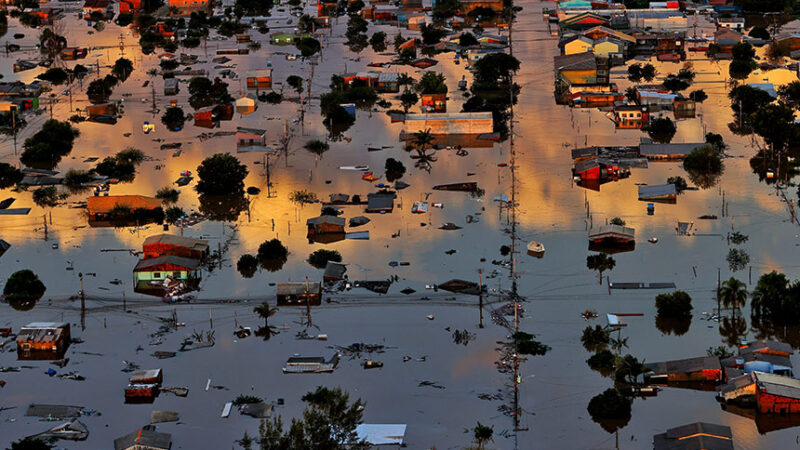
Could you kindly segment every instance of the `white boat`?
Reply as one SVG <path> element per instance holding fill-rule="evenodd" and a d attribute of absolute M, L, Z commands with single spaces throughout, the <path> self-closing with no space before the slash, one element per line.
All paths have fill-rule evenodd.
<path fill-rule="evenodd" d="M 363 165 L 357 165 L 355 166 L 339 166 L 338 168 L 341 170 L 362 171 L 367 171 L 369 170 L 369 166 Z"/>
<path fill-rule="evenodd" d="M 535 241 L 531 241 L 527 246 L 527 250 L 529 255 L 541 258 L 545 253 L 545 248 L 543 244 L 539 242 Z"/>

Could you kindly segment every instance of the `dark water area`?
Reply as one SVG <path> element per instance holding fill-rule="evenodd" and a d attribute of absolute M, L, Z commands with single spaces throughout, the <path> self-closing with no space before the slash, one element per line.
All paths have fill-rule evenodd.
<path fill-rule="evenodd" d="M 91 434 L 86 442 L 63 444 L 67 448 L 108 448 L 112 440 L 148 423 L 151 410 L 178 410 L 181 422 L 157 426 L 172 435 L 174 448 L 229 448 L 246 431 L 256 433 L 258 420 L 236 414 L 221 419 L 222 405 L 243 393 L 286 402 L 273 411 L 288 421 L 302 412 L 301 395 L 319 385 L 339 386 L 367 402 L 365 423 L 406 423 L 408 448 L 459 448 L 469 446 L 476 421 L 495 427 L 494 448 L 650 448 L 652 435 L 695 420 L 730 425 L 738 449 L 796 448 L 796 422 L 784 417 L 752 419 L 747 411 L 723 410 L 710 392 L 666 387 L 654 397 L 635 399 L 631 419 L 615 435 L 591 419 L 586 409 L 590 399 L 613 385 L 611 380 L 588 368 L 580 336 L 587 323 L 579 315 L 590 308 L 601 315 L 587 324 L 605 325 L 605 313 L 642 313 L 643 317 L 626 317 L 627 353 L 649 362 L 706 355 L 706 348 L 736 343 L 722 323 L 706 320 L 716 306 L 716 280 L 735 276 L 752 287 L 760 275 L 776 269 L 798 279 L 800 230 L 774 186 L 761 183 L 748 162 L 757 151 L 749 136 L 734 136 L 726 125 L 733 120 L 724 82 L 728 65 L 689 54 L 697 76 L 693 89 L 703 88 L 710 98 L 698 108 L 698 118 L 680 120 L 674 142 L 702 142 L 705 132 L 721 133 L 729 147 L 723 176 L 714 188 L 685 191 L 674 204 L 656 204 L 653 216 L 637 198 L 637 184 L 663 184 L 670 175 L 688 177 L 678 162 L 651 162 L 649 169 L 633 169 L 632 177 L 603 185 L 598 192 L 581 188 L 572 182 L 570 149 L 587 145 L 637 145 L 644 132 L 616 129 L 603 112 L 554 105 L 552 59 L 559 51 L 539 11 L 551 2 L 526 1 L 514 27 L 513 53 L 523 62 L 515 80 L 522 88 L 515 111 L 520 254 L 516 254 L 519 294 L 527 299 L 519 328 L 553 348 L 546 356 L 530 358 L 520 366 L 520 430 L 514 433 L 512 420 L 502 409 L 511 403 L 510 375 L 496 371 L 497 341 L 507 339 L 508 330 L 492 323 L 489 311 L 504 304 L 498 293 L 512 285 L 506 267 L 491 263 L 510 242 L 508 217 L 491 198 L 510 193 L 509 151 L 507 142 L 488 148 L 469 148 L 466 157 L 449 150 L 437 151 L 429 173 L 418 169 L 398 139 L 402 124 L 392 124 L 384 111 L 357 111 L 357 122 L 319 158 L 302 148 L 306 141 L 325 137 L 317 98 L 300 126 L 298 103 L 260 104 L 257 110 L 211 130 L 187 124 L 181 132 L 168 132 L 158 119 L 171 98 L 189 112 L 186 84 L 176 97 L 163 97 L 162 81 L 145 73 L 157 64 L 157 56 L 140 54 L 136 37 L 110 23 L 103 32 L 88 35 L 86 25 L 68 13 L 66 34 L 71 43 L 105 47 L 91 51 L 84 64 L 99 62 L 102 75 L 119 55 L 120 32 L 136 68 L 130 79 L 116 87 L 113 98 L 125 98 L 125 115 L 115 126 L 82 122 L 76 146 L 56 170 L 94 167 L 86 158 L 109 156 L 130 145 L 144 151 L 149 158 L 139 167 L 135 181 L 112 186 L 111 195 L 152 195 L 215 152 L 235 152 L 234 136 L 199 139 L 203 131 L 235 131 L 236 126 L 266 129 L 270 145 L 277 147 L 286 126 L 292 135 L 287 156 L 271 157 L 272 197 L 268 197 L 262 154 L 237 154 L 250 171 L 245 186 L 258 186 L 262 193 L 251 197 L 250 209 L 229 222 L 207 221 L 183 229 L 186 236 L 208 238 L 212 250 L 227 248 L 220 268 L 204 272 L 195 303 L 172 306 L 133 291 L 132 270 L 145 237 L 163 232 L 158 224 L 122 228 L 90 227 L 83 209 L 68 207 L 91 194 L 71 195 L 66 204 L 45 210 L 35 205 L 29 192 L 0 191 L 0 198 L 17 197 L 14 207 L 32 207 L 28 216 L 0 216 L 0 237 L 12 245 L 0 259 L 0 281 L 24 267 L 36 271 L 48 289 L 35 308 L 22 312 L 0 302 L 0 326 L 16 329 L 32 321 L 70 321 L 74 335 L 85 341 L 68 349 L 69 365 L 62 370 L 45 362 L 17 361 L 15 351 L 0 352 L 0 366 L 33 366 L 16 373 L 0 373 L 6 385 L 0 392 L 0 414 L 0 446 L 54 425 L 23 416 L 28 403 L 74 404 L 101 411 L 103 416 L 82 417 Z M 365 194 L 376 191 L 358 172 L 338 170 L 339 165 L 369 165 L 380 176 L 387 157 L 398 159 L 408 168 L 392 214 L 366 214 L 372 222 L 351 231 L 369 231 L 371 239 L 309 244 L 304 221 L 319 214 L 319 205 L 298 206 L 289 200 L 290 191 L 308 189 L 324 199 L 331 193 Z M 313 308 L 313 334 L 327 333 L 329 341 L 299 340 L 305 308 L 283 307 L 270 320 L 281 332 L 265 342 L 259 337 L 235 338 L 235 323 L 254 328 L 263 324 L 251 309 L 262 301 L 275 302 L 275 282 L 321 280 L 322 272 L 305 262 L 310 252 L 322 248 L 340 251 L 350 280 L 382 280 L 398 276 L 385 296 L 358 289 L 324 296 L 334 301 Z M 694 309 L 689 325 L 657 323 L 653 298 L 660 290 L 609 290 L 587 266 L 587 229 L 619 216 L 637 231 L 635 251 L 613 254 L 617 266 L 603 274 L 613 282 L 672 282 L 692 296 Z M 356 342 L 387 345 L 386 353 L 369 356 L 385 363 L 382 369 L 366 370 L 346 356 L 333 374 L 285 375 L 280 371 L 289 355 L 332 356 L 331 346 Z M 340 18 L 324 42 L 323 56 L 314 69 L 312 97 L 327 91 L 331 74 L 368 69 L 368 62 L 390 60 L 365 49 L 357 62 L 344 45 L 346 20 Z M 153 404 L 124 404 L 123 390 L 128 378 L 123 361 L 165 370 L 164 385 L 190 388 L 186 399 L 163 392 Z M 262 50 L 231 58 L 238 74 L 272 62 L 276 82 L 307 73 L 308 63 L 283 57 L 295 48 L 274 46 L 253 29 L 250 34 L 263 42 Z M 276 237 L 289 248 L 288 260 L 278 272 L 261 270 L 247 280 L 236 271 L 236 260 Z M 425 288 L 455 278 L 478 282 L 478 269 L 489 288 L 481 329 L 478 299 Z M 445 73 L 449 90 L 448 111 L 459 111 L 464 99 L 456 84 L 468 71 L 445 53 L 431 70 Z M 176 351 L 187 334 L 211 330 L 211 315 L 217 344 L 158 361 L 153 351 Z M 747 269 L 733 273 L 729 270 L 727 233 L 735 230 L 750 236 L 742 246 L 751 256 Z M 433 185 L 471 181 L 486 191 L 483 196 L 432 190 Z M 798 78 L 786 69 L 754 73 L 749 81 L 785 84 Z M 193 49 L 213 75 L 214 49 L 230 46 L 230 41 L 209 41 L 208 48 Z M 181 189 L 178 205 L 189 211 L 201 208 L 193 183 Z M 800 332 L 791 328 L 770 330 L 770 336 L 800 348 Z M 12 57 L 4 58 L 3 79 L 31 81 L 40 69 L 11 74 Z M 174 310 L 185 326 L 159 337 L 151 337 Z M 523 246 L 532 239 L 543 243 L 547 250 L 542 260 L 525 255 Z M 17 163 L 12 140 L 0 140 L 0 162 Z M 419 199 L 445 204 L 422 215 L 411 214 L 412 204 Z M 21 31 L 32 44 L 36 34 L 12 20 L 1 44 Z M 30 116 L 18 142 L 34 133 L 49 115 Z M 59 95 L 52 114 L 63 120 L 71 115 L 67 96 Z M 78 273 L 83 273 L 86 302 L 85 330 L 81 328 Z M 60 373 L 79 371 L 86 381 L 65 380 L 43 374 L 51 366 Z M 452 331 L 466 329 L 477 337 L 466 346 L 453 343 Z M 740 338 L 758 336 L 745 306 Z M 678 72 L 680 64 L 654 62 L 660 75 Z M 676 222 L 694 222 L 692 236 L 677 236 Z M 160 114 L 149 113 L 152 92 L 143 81 L 154 83 Z M 85 108 L 86 95 L 73 85 L 73 107 Z M 616 67 L 611 76 L 623 92 L 630 84 Z M 365 215 L 362 206 L 344 206 L 344 218 Z M 244 93 L 240 79 L 226 80 L 234 97 Z M 159 144 L 183 142 L 178 158 Z M 370 25 L 370 33 L 381 30 L 394 37 L 395 27 Z M 156 125 L 156 131 L 146 136 L 141 127 L 145 119 Z M 439 230 L 444 221 L 462 226 L 458 231 Z M 502 399 L 482 400 L 479 394 L 498 394 Z M 446 389 L 418 385 L 432 380 Z M 408 266 L 390 267 L 389 261 L 410 262 Z M 714 26 L 704 23 L 700 31 L 711 34 Z M 707 213 L 719 216 L 717 220 L 698 219 Z M 391 147 L 370 153 L 367 147 Z"/>

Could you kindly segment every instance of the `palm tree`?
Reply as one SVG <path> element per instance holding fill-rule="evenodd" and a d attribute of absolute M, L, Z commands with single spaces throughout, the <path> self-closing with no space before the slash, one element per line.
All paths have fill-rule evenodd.
<path fill-rule="evenodd" d="M 414 135 L 413 144 L 417 149 L 421 151 L 433 146 L 432 145 L 434 140 L 429 128 L 427 130 L 415 132 Z"/>
<path fill-rule="evenodd" d="M 482 450 L 487 442 L 493 441 L 493 427 L 483 425 L 478 421 L 476 427 L 473 428 L 474 440 L 479 450 Z"/>
<path fill-rule="evenodd" d="M 262 302 L 261 304 L 253 308 L 253 312 L 254 312 L 260 317 L 265 320 L 265 327 L 268 328 L 269 326 L 268 321 L 269 317 L 273 316 L 278 310 L 277 308 L 270 308 L 268 302 Z"/>
<path fill-rule="evenodd" d="M 718 294 L 722 303 L 726 307 L 732 307 L 734 316 L 735 318 L 737 309 L 745 305 L 748 295 L 746 284 L 732 277 L 729 280 L 725 281 L 719 289 Z"/>
<path fill-rule="evenodd" d="M 414 78 L 410 76 L 406 73 L 401 73 L 398 77 L 398 85 L 401 86 L 413 86 L 415 82 Z"/>

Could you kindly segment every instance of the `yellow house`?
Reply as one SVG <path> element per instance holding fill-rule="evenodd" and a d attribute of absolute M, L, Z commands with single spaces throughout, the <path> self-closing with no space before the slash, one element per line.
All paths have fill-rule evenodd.
<path fill-rule="evenodd" d="M 577 35 L 568 39 L 562 43 L 562 54 L 567 55 L 579 54 L 580 53 L 591 52 L 593 48 L 593 43 L 592 39 L 583 36 Z"/>
<path fill-rule="evenodd" d="M 597 64 L 594 53 L 589 52 L 586 52 L 577 54 L 560 56 L 554 57 L 554 66 L 557 82 L 568 86 L 578 84 L 593 84 L 597 83 Z"/>
<path fill-rule="evenodd" d="M 613 54 L 622 54 L 624 51 L 622 44 L 618 41 L 608 38 L 604 38 L 594 41 L 592 49 L 594 54 L 598 56 L 607 57 Z"/>

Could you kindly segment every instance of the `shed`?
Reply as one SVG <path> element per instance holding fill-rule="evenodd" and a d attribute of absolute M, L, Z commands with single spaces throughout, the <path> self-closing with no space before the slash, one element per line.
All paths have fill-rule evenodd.
<path fill-rule="evenodd" d="M 164 80 L 164 95 L 168 96 L 177 95 L 179 91 L 178 79 L 174 78 L 168 78 Z"/>
<path fill-rule="evenodd" d="M 235 100 L 235 104 L 236 112 L 243 114 L 250 114 L 256 110 L 256 99 L 254 94 L 248 94 Z"/>
<path fill-rule="evenodd" d="M 370 213 L 389 213 L 393 211 L 393 201 L 396 196 L 396 193 L 369 193 L 367 196 L 368 201 L 365 212 Z"/>
<path fill-rule="evenodd" d="M 437 135 L 462 134 L 473 134 L 492 133 L 494 129 L 493 117 L 491 112 L 469 112 L 467 113 L 423 114 L 406 114 L 405 119 L 403 133 L 407 134 L 411 134 L 422 131 L 428 131 L 432 134 Z"/>
<path fill-rule="evenodd" d="M 70 324 L 65 322 L 32 322 L 25 326 L 21 327 L 16 339 L 18 359 L 54 359 L 60 357 L 66 351 L 69 346 L 71 341 Z"/>
<path fill-rule="evenodd" d="M 399 92 L 399 74 L 395 72 L 386 72 L 379 75 L 375 88 L 378 92 L 387 93 L 395 93 Z"/>
<path fill-rule="evenodd" d="M 311 305 L 317 306 L 321 304 L 321 296 L 322 288 L 320 282 L 285 282 L 277 284 L 276 294 L 278 306 L 305 306 L 307 303 Z"/>
<path fill-rule="evenodd" d="M 246 73 L 246 84 L 248 89 L 271 89 L 271 84 L 272 68 L 266 68 L 262 69 L 251 70 Z"/>
<path fill-rule="evenodd" d="M 725 426 L 701 422 L 697 422 L 669 429 L 666 433 L 654 435 L 653 440 L 653 446 L 654 450 L 734 450 L 731 429 Z"/>
<path fill-rule="evenodd" d="M 249 151 L 271 151 L 266 145 L 266 130 L 260 129 L 237 127 L 236 134 L 236 146 L 238 152 Z"/>
<path fill-rule="evenodd" d="M 159 384 L 163 382 L 163 374 L 162 369 L 150 369 L 148 370 L 139 370 L 131 373 L 128 381 L 132 384 Z"/>
<path fill-rule="evenodd" d="M 344 218 L 328 215 L 323 215 L 318 217 L 307 219 L 308 237 L 311 238 L 316 235 L 320 234 L 335 233 L 344 233 L 345 222 L 346 222 Z"/>
<path fill-rule="evenodd" d="M 147 259 L 170 255 L 201 260 L 207 256 L 209 251 L 209 244 L 206 240 L 167 234 L 158 234 L 146 238 L 143 244 L 144 259 Z"/>
<path fill-rule="evenodd" d="M 156 432 L 154 426 L 146 426 L 127 435 L 114 440 L 114 450 L 167 450 L 171 449 L 171 434 Z"/>

